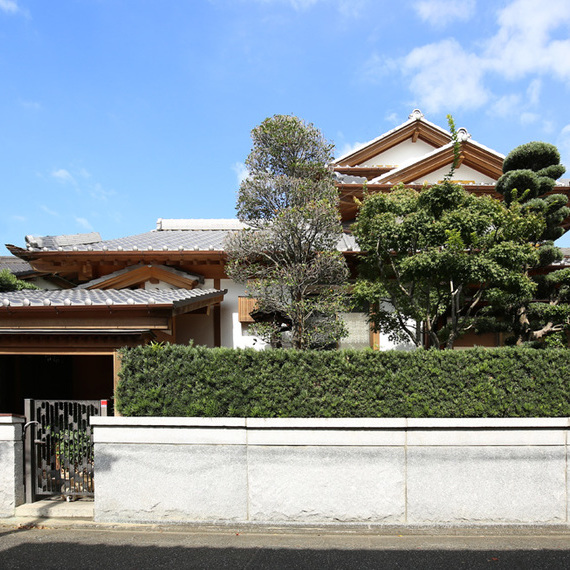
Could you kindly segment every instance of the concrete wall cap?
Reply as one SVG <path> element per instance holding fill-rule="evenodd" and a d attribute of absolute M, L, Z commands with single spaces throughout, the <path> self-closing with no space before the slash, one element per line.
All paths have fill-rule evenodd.
<path fill-rule="evenodd" d="M 228 428 L 226 427 L 244 428 L 246 424 L 245 418 L 217 418 L 195 417 L 112 417 L 92 416 L 90 420 L 92 426 L 109 428 L 138 427 L 144 428 L 151 427 L 166 427 L 170 428 L 177 427 L 183 428 L 198 427 L 213 427 Z"/>
<path fill-rule="evenodd" d="M 360 430 L 365 429 L 405 429 L 407 425 L 407 418 L 246 418 L 246 428 L 261 429 L 352 429 Z"/>
<path fill-rule="evenodd" d="M 13 424 L 22 424 L 26 421 L 25 417 L 17 415 L 5 414 L 0 414 L 0 424 L 6 425 Z"/>
<path fill-rule="evenodd" d="M 560 418 L 409 418 L 407 428 L 428 429 L 439 429 L 443 428 L 464 429 L 487 429 L 491 428 L 510 429 L 519 429 L 524 428 L 528 429 L 553 428 L 566 428 L 570 426 L 570 418 L 566 417 Z"/>

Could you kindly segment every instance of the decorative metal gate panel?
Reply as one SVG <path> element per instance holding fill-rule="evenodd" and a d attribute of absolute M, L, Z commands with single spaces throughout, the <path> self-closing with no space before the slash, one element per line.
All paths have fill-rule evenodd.
<path fill-rule="evenodd" d="M 101 400 L 26 400 L 27 429 L 26 434 L 26 501 L 32 502 L 41 496 L 62 496 L 69 500 L 75 496 L 94 496 L 93 450 L 92 431 L 89 421 L 90 416 L 101 416 Z"/>

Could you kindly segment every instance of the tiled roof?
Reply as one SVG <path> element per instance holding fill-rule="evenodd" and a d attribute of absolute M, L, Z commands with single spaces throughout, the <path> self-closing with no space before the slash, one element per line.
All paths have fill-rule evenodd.
<path fill-rule="evenodd" d="M 245 224 L 236 219 L 167 219 L 159 218 L 157 221 L 157 231 L 178 230 L 240 230 L 249 227 Z"/>
<path fill-rule="evenodd" d="M 146 250 L 153 251 L 193 251 L 223 251 L 223 242 L 229 230 L 174 230 L 158 231 L 154 230 L 146 233 L 110 240 L 95 242 L 87 244 L 78 244 L 71 246 L 52 246 L 44 245 L 40 248 L 28 245 L 28 251 L 142 251 Z"/>
<path fill-rule="evenodd" d="M 27 245 L 32 248 L 39 249 L 45 248 L 52 249 L 57 249 L 60 247 L 69 247 L 85 245 L 100 242 L 102 238 L 98 232 L 92 232 L 85 234 L 59 235 L 57 236 L 39 236 L 27 235 L 25 238 Z"/>
<path fill-rule="evenodd" d="M 31 290 L 0 293 L 0 309 L 4 307 L 17 307 L 66 306 L 140 306 L 159 305 L 182 306 L 198 300 L 202 300 L 226 294 L 225 290 L 210 289 L 146 290 L 141 289 L 131 290 L 88 290 L 75 288 L 66 290 Z"/>
<path fill-rule="evenodd" d="M 0 270 L 8 270 L 17 277 L 23 276 L 31 274 L 37 273 L 31 266 L 28 262 L 13 256 L 0 256 Z"/>
<path fill-rule="evenodd" d="M 27 251 L 111 251 L 115 252 L 130 251 L 223 251 L 225 237 L 233 231 L 237 231 L 244 226 L 237 220 L 167 220 L 159 219 L 157 225 L 159 229 L 136 235 L 110 240 L 86 243 L 77 242 L 72 245 L 54 245 L 65 243 L 65 238 L 73 236 L 50 236 L 42 238 L 34 238 L 43 245 L 39 247 L 33 246 L 32 242 L 27 242 Z M 352 250 L 350 244 L 354 244 L 354 240 L 344 240 L 338 245 L 341 251 Z M 226 225 L 226 229 L 190 229 L 199 225 L 221 228 Z M 205 222 L 198 225 L 197 222 Z"/>

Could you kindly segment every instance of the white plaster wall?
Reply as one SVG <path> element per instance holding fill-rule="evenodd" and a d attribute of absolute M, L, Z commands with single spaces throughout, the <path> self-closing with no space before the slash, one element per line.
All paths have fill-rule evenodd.
<path fill-rule="evenodd" d="M 238 297 L 246 295 L 245 290 L 245 286 L 238 284 L 228 279 L 223 279 L 221 282 L 221 289 L 226 289 L 228 290 L 221 305 L 221 345 L 226 347 L 241 348 L 252 347 L 258 349 L 264 348 L 265 344 L 260 339 L 243 333 L 242 325 L 239 321 L 238 304 Z"/>
<path fill-rule="evenodd" d="M 382 351 L 389 350 L 395 350 L 406 351 L 415 350 L 416 346 L 410 342 L 401 342 L 397 343 L 391 340 L 388 334 L 380 333 L 379 336 L 379 344 L 378 349 Z M 393 310 L 392 305 L 388 303 L 383 303 L 381 307 L 385 310 Z M 408 321 L 410 325 L 414 325 L 413 321 Z"/>
<path fill-rule="evenodd" d="M 469 167 L 463 165 L 454 171 L 453 180 L 466 180 L 473 181 L 477 184 L 493 184 L 497 181 Z M 431 173 L 427 176 L 412 182 L 421 184 L 425 182 L 432 183 L 436 183 L 444 179 L 444 178 L 449 172 L 451 166 L 447 166 Z"/>
<path fill-rule="evenodd" d="M 135 418 L 96 417 L 92 418 L 95 444 L 95 519 L 108 522 L 192 522 L 215 521 L 265 523 L 334 523 L 470 525 L 475 524 L 569 524 L 569 480 L 567 462 L 569 418 L 537 419 L 377 419 L 367 419 Z"/>
<path fill-rule="evenodd" d="M 0 417 L 0 518 L 14 516 L 16 507 L 24 502 L 23 446 L 22 437 L 22 427 L 25 421 L 23 418 L 6 415 Z"/>
<path fill-rule="evenodd" d="M 32 283 L 38 287 L 43 290 L 60 290 L 61 287 L 49 281 L 42 277 L 36 277 L 28 281 Z"/>
<path fill-rule="evenodd" d="M 421 140 L 418 140 L 414 143 L 409 139 L 397 145 L 362 163 L 360 166 L 375 166 L 388 165 L 399 166 L 411 160 L 419 158 L 432 151 L 436 148 Z"/>
<path fill-rule="evenodd" d="M 160 281 L 157 283 L 151 283 L 150 281 L 146 281 L 144 284 L 144 289 L 147 290 L 167 290 L 178 289 L 178 287 L 176 287 L 169 283 L 162 281 L 158 280 Z"/>

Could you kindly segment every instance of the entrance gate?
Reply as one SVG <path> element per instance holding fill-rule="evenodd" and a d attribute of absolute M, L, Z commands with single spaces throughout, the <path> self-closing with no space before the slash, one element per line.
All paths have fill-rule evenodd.
<path fill-rule="evenodd" d="M 94 495 L 93 447 L 92 432 L 88 417 L 101 415 L 102 408 L 100 400 L 29 400 L 25 400 L 26 426 L 25 453 L 26 457 L 26 502 L 32 502 L 43 496 L 62 496 L 69 500 L 73 497 Z"/>

